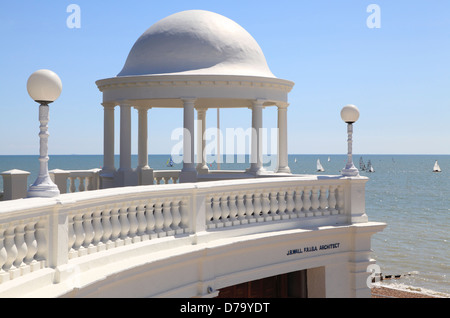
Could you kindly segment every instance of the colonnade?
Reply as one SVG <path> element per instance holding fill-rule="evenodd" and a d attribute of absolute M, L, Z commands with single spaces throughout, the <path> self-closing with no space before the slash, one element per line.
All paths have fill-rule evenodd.
<path fill-rule="evenodd" d="M 148 111 L 151 107 L 134 106 L 138 111 L 138 167 L 134 170 L 131 165 L 131 110 L 132 104 L 128 102 L 116 103 L 104 103 L 104 164 L 101 174 L 103 181 L 103 188 L 118 186 L 127 186 L 149 184 L 153 184 L 153 171 L 148 165 Z M 206 116 L 207 108 L 196 107 L 196 98 L 181 98 L 183 109 L 183 167 L 180 174 L 180 182 L 196 182 L 198 173 L 208 173 L 205 150 L 206 144 L 204 137 L 206 128 Z M 251 166 L 247 171 L 252 174 L 259 175 L 264 172 L 263 163 L 263 118 L 264 100 L 253 100 L 251 108 L 252 112 Z M 291 173 L 288 164 L 287 133 L 287 103 L 277 104 L 278 110 L 278 164 L 277 173 Z M 115 138 L 114 123 L 115 119 L 114 110 L 117 104 L 120 108 L 120 167 L 116 170 L 114 162 L 114 148 Z M 194 139 L 195 133 L 195 108 L 197 112 L 197 157 L 199 162 L 195 165 Z"/>

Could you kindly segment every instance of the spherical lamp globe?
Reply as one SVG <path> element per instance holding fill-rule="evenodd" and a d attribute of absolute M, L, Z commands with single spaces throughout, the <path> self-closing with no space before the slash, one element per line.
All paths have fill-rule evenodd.
<path fill-rule="evenodd" d="M 33 100 L 42 103 L 49 103 L 53 102 L 60 96 L 62 89 L 62 83 L 60 79 L 57 74 L 49 70 L 43 69 L 35 72 L 30 76 L 27 82 L 27 89 L 30 96 Z"/>
<path fill-rule="evenodd" d="M 341 117 L 343 121 L 350 124 L 356 122 L 359 118 L 360 113 L 359 112 L 358 108 L 354 105 L 349 104 L 349 105 L 344 106 L 341 111 Z"/>

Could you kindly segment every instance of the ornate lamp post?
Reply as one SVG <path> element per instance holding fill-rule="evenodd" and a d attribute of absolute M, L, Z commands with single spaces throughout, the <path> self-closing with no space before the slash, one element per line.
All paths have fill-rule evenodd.
<path fill-rule="evenodd" d="M 58 188 L 51 179 L 48 172 L 48 139 L 49 135 L 48 131 L 49 113 L 49 104 L 55 101 L 60 96 L 62 89 L 62 84 L 60 79 L 57 74 L 49 70 L 38 70 L 29 77 L 27 84 L 27 89 L 30 96 L 33 100 L 40 104 L 39 109 L 40 133 L 39 132 L 40 142 L 40 155 L 39 159 L 40 163 L 40 168 L 39 175 L 34 184 L 29 187 L 28 192 L 28 197 L 53 197 L 57 196 L 61 193 Z"/>
<path fill-rule="evenodd" d="M 341 113 L 341 117 L 343 121 L 347 123 L 348 141 L 348 159 L 347 163 L 345 167 L 342 171 L 342 176 L 359 176 L 359 170 L 354 166 L 352 158 L 352 143 L 353 125 L 359 118 L 359 112 L 358 108 L 354 105 L 347 105 L 342 108 Z"/>

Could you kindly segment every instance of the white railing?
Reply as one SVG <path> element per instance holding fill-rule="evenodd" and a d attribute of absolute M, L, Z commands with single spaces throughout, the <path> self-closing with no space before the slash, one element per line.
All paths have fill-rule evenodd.
<path fill-rule="evenodd" d="M 58 187 L 61 193 L 70 193 L 87 191 L 98 190 L 100 186 L 100 179 L 99 174 L 102 169 L 78 170 L 64 170 L 57 169 L 49 171 L 49 174 L 52 180 Z"/>
<path fill-rule="evenodd" d="M 72 259 L 105 250 L 146 241 L 155 241 L 168 236 L 189 238 L 196 234 L 208 232 L 219 237 L 238 235 L 231 230 L 244 230 L 245 234 L 281 229 L 354 223 L 367 221 L 365 214 L 364 189 L 367 178 L 319 177 L 304 177 L 266 178 L 211 182 L 118 188 L 65 194 L 57 198 L 47 199 L 32 198 L 0 202 L 0 284 L 7 281 L 44 268 L 53 268 L 66 264 Z"/>
<path fill-rule="evenodd" d="M 155 170 L 153 173 L 154 183 L 157 184 L 168 184 L 172 183 L 174 184 L 178 182 L 180 173 L 180 170 Z"/>

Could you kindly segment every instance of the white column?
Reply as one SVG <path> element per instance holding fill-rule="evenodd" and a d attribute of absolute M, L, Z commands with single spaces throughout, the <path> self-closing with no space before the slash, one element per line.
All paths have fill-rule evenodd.
<path fill-rule="evenodd" d="M 197 165 L 197 172 L 203 174 L 208 173 L 209 170 L 206 163 L 206 152 L 205 154 L 206 142 L 204 136 L 206 128 L 206 114 L 207 108 L 197 108 Z"/>
<path fill-rule="evenodd" d="M 115 138 L 114 123 L 114 112 L 115 104 L 103 104 L 104 110 L 104 159 L 103 157 L 104 162 L 103 166 L 102 173 L 111 173 L 115 171 L 114 156 L 114 142 Z"/>
<path fill-rule="evenodd" d="M 148 120 L 147 116 L 148 110 L 147 108 L 141 107 L 137 108 L 138 112 L 138 169 L 149 169 L 148 162 Z"/>
<path fill-rule="evenodd" d="M 184 128 L 183 133 L 183 166 L 182 170 L 180 174 L 180 183 L 187 182 L 195 182 L 197 178 L 197 172 L 195 168 L 194 149 L 194 131 L 195 121 L 194 114 L 195 98 L 185 98 L 187 99 L 182 99 L 183 105 L 184 120 L 183 121 Z"/>
<path fill-rule="evenodd" d="M 115 183 L 116 186 L 133 186 L 138 185 L 138 178 L 136 172 L 132 170 L 131 163 L 131 106 L 126 103 L 121 103 L 120 106 L 120 166 L 116 174 Z"/>
<path fill-rule="evenodd" d="M 120 166 L 119 171 L 131 171 L 131 106 L 127 104 L 121 104 L 120 107 Z"/>
<path fill-rule="evenodd" d="M 137 171 L 138 177 L 138 185 L 148 185 L 153 184 L 153 169 L 150 168 L 148 164 L 148 108 L 144 107 L 138 107 L 138 163 Z"/>
<path fill-rule="evenodd" d="M 262 116 L 263 106 L 263 100 L 254 100 L 252 108 L 252 131 L 251 154 L 251 161 L 250 172 L 257 174 L 261 173 L 263 171 L 262 156 L 262 149 L 263 151 L 262 142 L 262 126 L 263 120 Z"/>
<path fill-rule="evenodd" d="M 277 173 L 291 173 L 290 169 L 288 165 L 288 149 L 287 118 L 287 111 L 288 104 L 278 105 L 278 166 Z"/>

